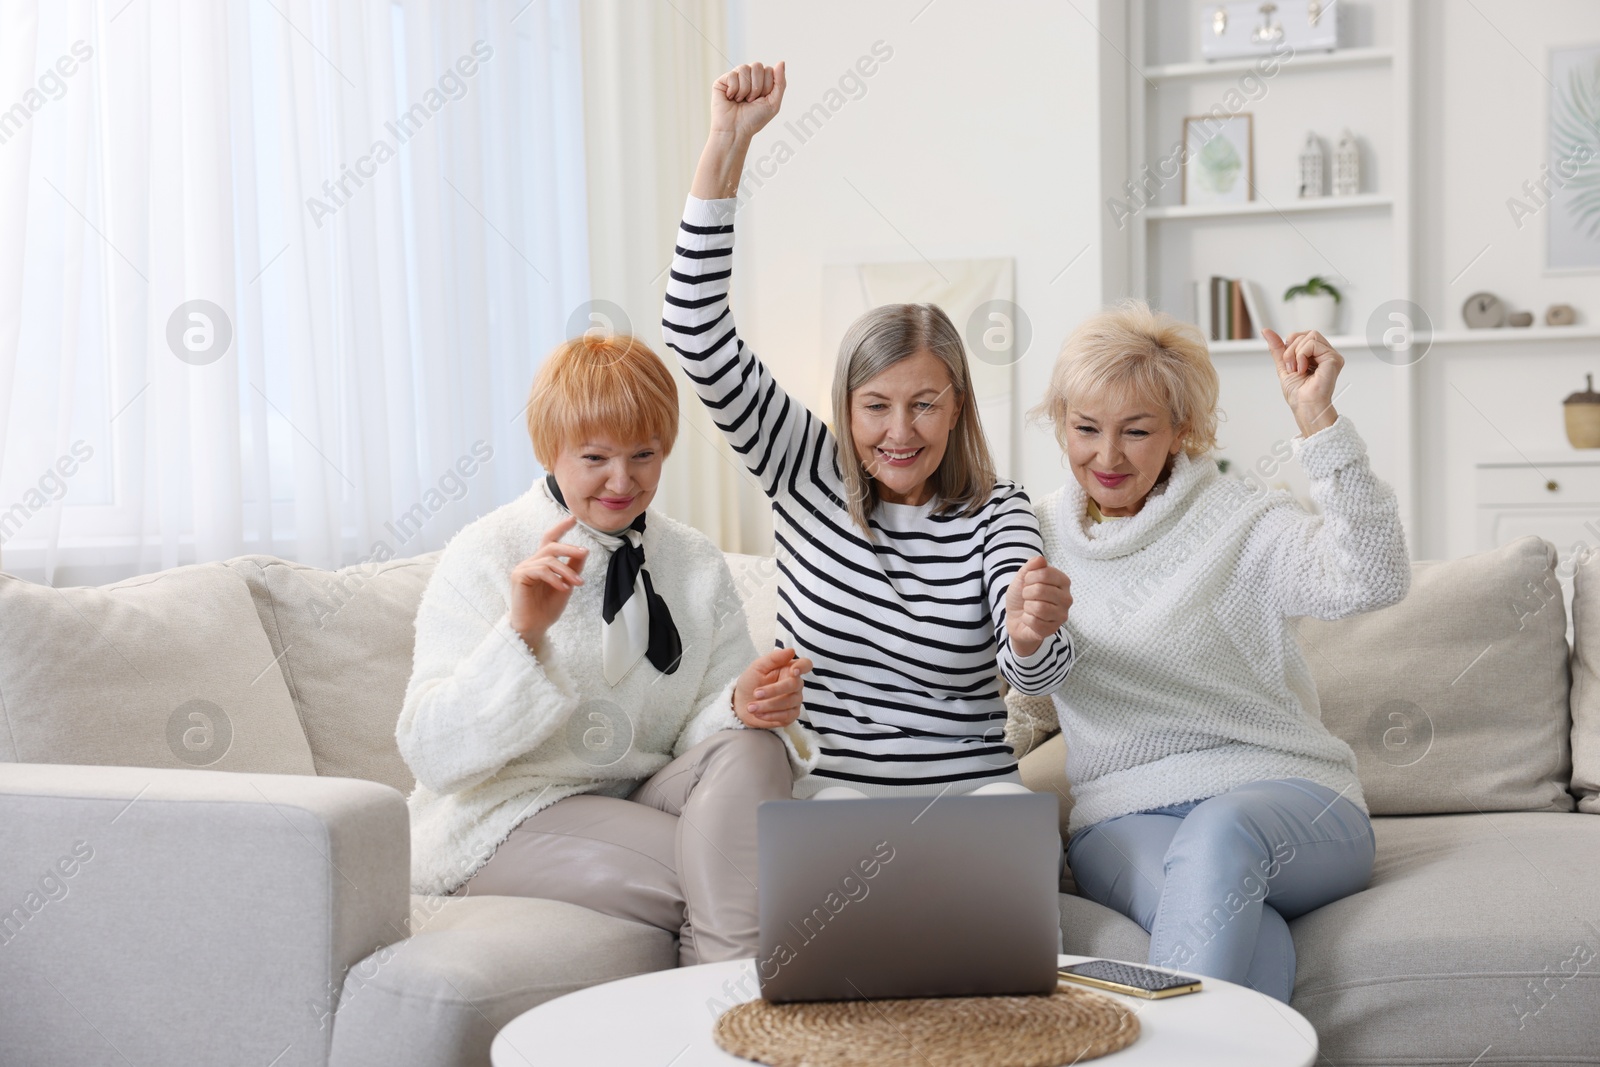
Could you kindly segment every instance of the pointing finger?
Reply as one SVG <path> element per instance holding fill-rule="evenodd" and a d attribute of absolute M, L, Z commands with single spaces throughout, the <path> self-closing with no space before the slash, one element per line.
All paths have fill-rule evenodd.
<path fill-rule="evenodd" d="M 541 539 L 541 546 L 556 542 L 576 525 L 576 517 L 569 514 L 544 533 Z"/>

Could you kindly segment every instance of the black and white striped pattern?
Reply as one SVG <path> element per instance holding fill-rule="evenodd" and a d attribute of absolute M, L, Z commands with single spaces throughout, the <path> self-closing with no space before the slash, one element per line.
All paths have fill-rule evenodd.
<path fill-rule="evenodd" d="M 1006 713 L 997 682 L 996 663 L 1012 685 L 1025 693 L 1049 693 L 1063 682 L 1074 658 L 1069 639 L 1060 631 L 1025 661 L 1013 654 L 1005 629 L 1005 594 L 1014 572 L 1043 549 L 1039 528 L 1025 492 L 1009 482 L 998 483 L 981 511 L 970 517 L 931 514 L 934 506 L 878 505 L 872 521 L 876 541 L 866 539 L 848 514 L 834 437 L 823 422 L 785 393 L 735 333 L 729 302 L 735 200 L 703 201 L 690 197 L 672 265 L 663 319 L 664 336 L 717 423 L 773 502 L 780 579 L 777 645 L 812 658 L 816 668 L 805 679 L 805 719 L 820 741 L 821 757 L 812 776 L 797 783 L 796 796 L 806 796 L 829 784 L 847 784 L 874 795 L 902 790 L 962 792 L 1015 771 L 1015 758 L 1003 739 Z"/>

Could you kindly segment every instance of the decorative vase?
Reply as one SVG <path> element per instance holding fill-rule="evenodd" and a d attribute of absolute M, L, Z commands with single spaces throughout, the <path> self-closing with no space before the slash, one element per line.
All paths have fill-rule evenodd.
<path fill-rule="evenodd" d="M 1586 376 L 1586 390 L 1568 395 L 1564 402 L 1565 427 L 1568 439 L 1574 448 L 1585 449 L 1600 448 L 1600 394 L 1594 391 L 1592 374 Z"/>
<path fill-rule="evenodd" d="M 1296 295 L 1287 302 L 1291 329 L 1295 332 L 1314 330 L 1328 336 L 1332 334 L 1337 312 L 1338 303 L 1330 293 Z"/>
<path fill-rule="evenodd" d="M 1353 134 L 1345 128 L 1335 150 L 1332 187 L 1333 196 L 1351 196 L 1359 193 L 1361 180 L 1360 153 L 1358 144 Z"/>
<path fill-rule="evenodd" d="M 1299 159 L 1299 197 L 1303 199 L 1320 198 L 1323 194 L 1324 153 L 1319 140 L 1314 132 L 1308 132 Z"/>

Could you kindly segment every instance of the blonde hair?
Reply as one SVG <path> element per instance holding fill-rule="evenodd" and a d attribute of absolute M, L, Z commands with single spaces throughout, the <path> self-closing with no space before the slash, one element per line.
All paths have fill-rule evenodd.
<path fill-rule="evenodd" d="M 526 413 L 527 427 L 537 461 L 549 470 L 561 450 L 594 435 L 608 436 L 623 444 L 659 437 L 663 456 L 669 455 L 677 436 L 679 412 L 677 387 L 662 359 L 639 339 L 626 335 L 603 335 L 595 332 L 560 343 L 542 363 L 531 386 Z"/>
<path fill-rule="evenodd" d="M 945 312 L 933 304 L 885 304 L 864 314 L 851 325 L 841 342 L 833 383 L 832 400 L 844 482 L 849 495 L 848 506 L 854 522 L 871 537 L 868 521 L 879 500 L 874 482 L 858 458 L 852 429 L 850 400 L 854 391 L 892 366 L 926 349 L 942 362 L 951 380 L 950 390 L 960 408 L 945 454 L 930 480 L 936 501 L 935 514 L 976 515 L 992 494 L 997 476 L 975 402 L 969 368 L 961 336 Z"/>
<path fill-rule="evenodd" d="M 1080 324 L 1063 345 L 1042 402 L 1029 412 L 1031 418 L 1048 418 L 1064 451 L 1071 407 L 1085 397 L 1115 396 L 1144 399 L 1161 405 L 1182 435 L 1181 448 L 1193 458 L 1217 448 L 1219 381 L 1206 344 L 1197 327 L 1151 309 L 1144 301 L 1126 300 L 1095 315 Z"/>

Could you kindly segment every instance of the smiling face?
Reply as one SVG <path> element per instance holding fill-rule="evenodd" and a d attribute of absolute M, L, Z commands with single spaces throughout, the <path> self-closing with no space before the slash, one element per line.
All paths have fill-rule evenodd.
<path fill-rule="evenodd" d="M 627 527 L 644 511 L 656 493 L 665 456 L 659 437 L 629 444 L 617 442 L 602 436 L 590 435 L 586 440 L 561 448 L 550 468 L 573 515 L 587 525 L 607 533 L 614 533 Z"/>
<path fill-rule="evenodd" d="M 1087 398 L 1069 407 L 1066 440 L 1068 461 L 1076 479 L 1106 518 L 1136 515 L 1172 458 L 1182 449 L 1182 429 L 1173 425 L 1164 405 L 1136 397 L 1120 398 Z"/>
<path fill-rule="evenodd" d="M 931 479 L 944 457 L 962 407 L 943 361 L 926 349 L 898 361 L 851 392 L 849 418 L 857 459 L 875 482 L 880 499 L 889 503 L 919 505 L 928 502 L 933 492 Z"/>

